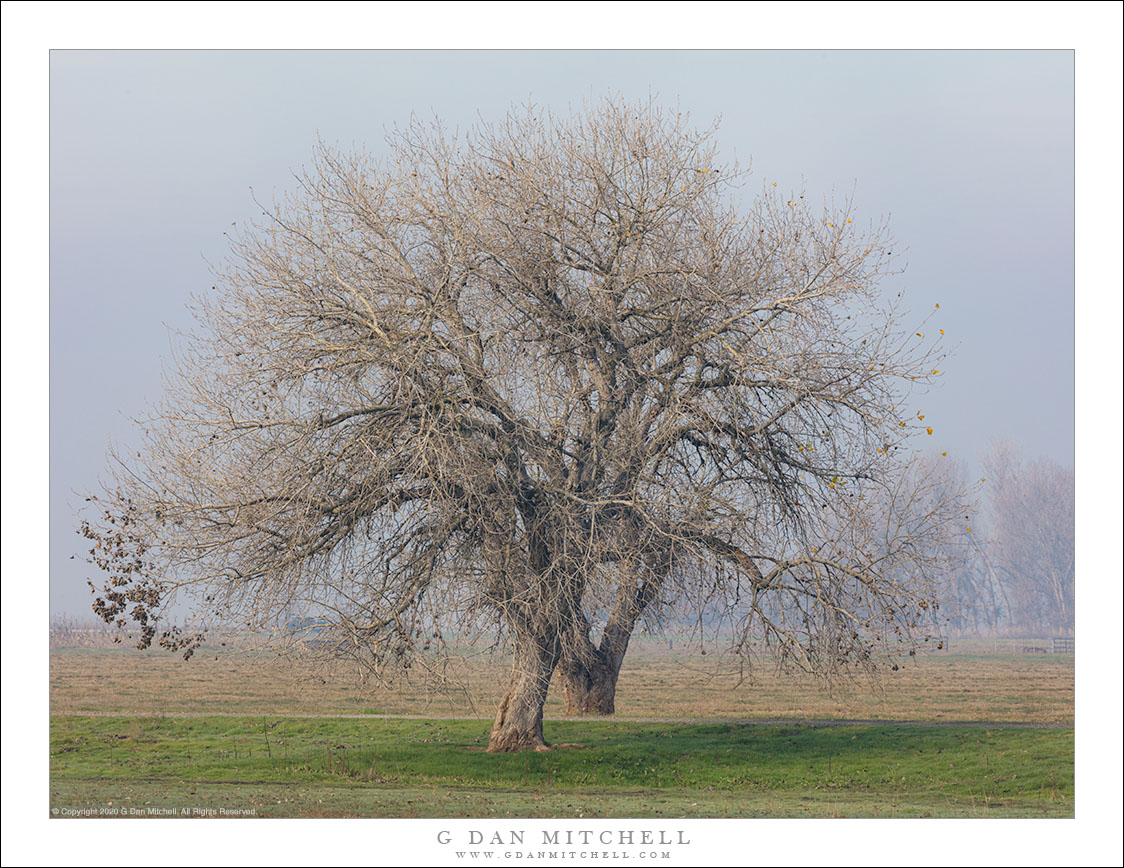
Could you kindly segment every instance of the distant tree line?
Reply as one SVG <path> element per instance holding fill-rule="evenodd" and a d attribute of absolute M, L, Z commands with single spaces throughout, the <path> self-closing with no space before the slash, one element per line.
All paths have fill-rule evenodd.
<path fill-rule="evenodd" d="M 953 603 L 950 626 L 959 633 L 1073 636 L 1074 627 L 1075 565 L 1074 471 L 1045 458 L 1025 462 L 1018 446 L 1010 441 L 997 441 L 984 456 L 982 513 L 976 520 L 969 538 L 972 543 L 969 555 L 955 577 L 951 593 Z"/>

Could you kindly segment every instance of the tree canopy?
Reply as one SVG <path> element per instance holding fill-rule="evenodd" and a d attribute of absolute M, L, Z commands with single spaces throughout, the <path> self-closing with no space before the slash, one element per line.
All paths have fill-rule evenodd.
<path fill-rule="evenodd" d="M 142 646 L 154 641 L 189 652 L 200 637 L 165 628 L 159 618 L 171 599 L 188 592 L 203 607 L 258 627 L 300 610 L 324 619 L 327 648 L 386 676 L 438 647 L 449 632 L 485 628 L 506 637 L 513 675 L 492 727 L 490 750 L 543 746 L 542 705 L 557 667 L 575 710 L 602 710 L 637 621 L 664 606 L 714 607 L 728 618 L 734 643 L 743 651 L 766 646 L 812 671 L 831 673 L 871 663 L 885 646 L 928 620 L 960 500 L 907 459 L 909 437 L 925 430 L 922 414 L 904 417 L 908 393 L 939 374 L 936 351 L 879 286 L 895 262 L 884 224 L 859 221 L 848 202 L 820 206 L 766 181 L 756 198 L 745 195 L 746 172 L 719 160 L 712 131 L 696 131 L 684 115 L 610 100 L 565 118 L 531 106 L 459 137 L 418 121 L 390 136 L 385 160 L 322 146 L 293 194 L 265 208 L 260 223 L 235 236 L 214 288 L 197 302 L 198 330 L 184 339 L 163 405 L 142 427 L 146 448 L 120 461 L 94 516 L 82 525 L 94 559 L 110 575 L 94 606 L 106 620 L 140 624 Z"/>

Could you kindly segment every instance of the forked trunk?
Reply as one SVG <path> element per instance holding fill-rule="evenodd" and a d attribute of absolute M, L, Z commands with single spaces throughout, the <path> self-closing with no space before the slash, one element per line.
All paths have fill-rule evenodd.
<path fill-rule="evenodd" d="M 559 670 L 559 679 L 564 695 L 567 715 L 611 715 L 615 713 L 615 694 L 621 667 L 634 629 L 639 618 L 657 595 L 660 582 L 668 571 L 666 552 L 651 557 L 647 577 L 622 584 L 618 590 L 617 598 L 597 646 L 590 639 L 590 625 L 582 616 L 569 633 Z"/>
<path fill-rule="evenodd" d="M 575 647 L 565 655 L 559 666 L 559 679 L 564 695 L 566 713 L 572 715 L 612 715 L 615 711 L 615 693 L 619 675 L 630 637 L 630 630 L 623 625 L 610 622 L 602 638 L 600 647 L 594 647 L 587 635 L 574 637 Z"/>
<path fill-rule="evenodd" d="M 491 753 L 515 751 L 527 749 L 547 750 L 543 732 L 543 708 L 551 678 L 560 656 L 561 642 L 557 636 L 546 637 L 521 637 L 516 644 L 514 666 L 509 686 L 501 702 L 490 733 L 487 751 Z"/>
<path fill-rule="evenodd" d="M 623 655 L 615 659 L 602 657 L 598 653 L 591 662 L 583 662 L 576 659 L 567 659 L 565 664 L 559 666 L 559 679 L 565 699 L 565 713 L 571 715 L 611 715 L 615 713 L 615 692 Z"/>

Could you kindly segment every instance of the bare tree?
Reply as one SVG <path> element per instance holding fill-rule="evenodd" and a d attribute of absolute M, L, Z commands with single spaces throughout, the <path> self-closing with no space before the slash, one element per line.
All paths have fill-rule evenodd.
<path fill-rule="evenodd" d="M 435 125 L 414 124 L 390 137 L 391 158 L 383 162 L 323 147 L 294 195 L 267 209 L 262 224 L 237 237 L 214 291 L 198 302 L 199 333 L 187 336 L 163 406 L 144 427 L 146 448 L 120 467 L 84 531 L 109 579 L 94 606 L 105 619 L 141 624 L 141 641 L 190 650 L 198 637 L 160 631 L 160 612 L 180 593 L 253 626 L 275 624 L 287 611 L 312 611 L 326 624 L 325 644 L 384 678 L 421 660 L 452 630 L 496 631 L 512 650 L 511 678 L 491 730 L 489 751 L 543 747 L 542 707 L 558 662 L 576 706 L 615 680 L 633 628 L 645 611 L 673 601 L 700 607 L 718 599 L 737 620 L 745 648 L 758 638 L 821 673 L 869 663 L 882 647 L 922 623 L 942 561 L 926 544 L 944 533 L 958 503 L 906 466 L 906 439 L 925 425 L 902 409 L 909 390 L 939 374 L 930 344 L 877 294 L 894 257 L 882 224 L 859 229 L 849 203 L 817 207 L 768 183 L 754 201 L 739 200 L 743 172 L 718 160 L 710 132 L 694 132 L 685 116 L 609 102 L 567 119 L 530 107 L 458 140 Z"/>
<path fill-rule="evenodd" d="M 990 556 L 987 530 L 982 519 L 976 518 L 970 538 L 971 545 L 949 581 L 950 625 L 961 635 L 995 634 L 1002 624 L 1010 624 L 1012 617 L 1011 605 L 1003 579 Z"/>
<path fill-rule="evenodd" d="M 1010 615 L 1010 605 L 998 572 L 988 553 L 989 532 L 986 517 L 973 509 L 962 515 L 963 524 L 958 523 L 949 539 L 958 540 L 954 562 L 950 564 L 943 595 L 944 626 L 959 635 L 993 634 Z M 977 479 L 973 485 L 968 483 L 968 467 L 964 461 L 945 457 L 938 463 L 947 484 L 959 491 L 971 494 L 972 507 L 983 488 L 984 480 Z"/>
<path fill-rule="evenodd" d="M 1075 574 L 1075 473 L 1044 458 L 1024 464 L 1019 448 L 1010 441 L 997 441 L 984 457 L 990 495 L 989 512 L 992 531 L 987 550 L 987 560 L 998 573 L 1008 599 L 1008 618 L 1013 625 L 1038 631 L 1049 630 L 1071 634 L 1074 628 Z"/>

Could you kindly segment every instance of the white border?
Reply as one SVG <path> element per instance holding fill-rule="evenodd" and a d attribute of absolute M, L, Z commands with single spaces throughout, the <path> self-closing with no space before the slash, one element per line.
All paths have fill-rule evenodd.
<path fill-rule="evenodd" d="M 1077 821 L 817 821 L 797 827 L 789 821 L 684 821 L 670 824 L 696 835 L 689 859 L 674 864 L 1118 864 L 1121 854 L 1121 599 L 1119 566 L 1121 450 L 1121 5 L 1114 3 L 858 3 L 528 4 L 298 3 L 162 3 L 5 3 L 3 7 L 3 547 L 6 599 L 3 608 L 3 847 L 5 864 L 141 864 L 155 851 L 166 864 L 308 864 L 355 861 L 364 864 L 444 864 L 426 843 L 451 821 L 292 821 L 207 823 L 205 830 L 168 820 L 128 826 L 128 845 L 103 847 L 91 843 L 107 827 L 68 823 L 47 824 L 47 658 L 43 630 L 46 601 L 47 431 L 47 216 L 48 48 L 360 48 L 1074 48 L 1077 53 L 1077 438 L 1079 614 Z M 644 821 L 592 821 L 589 825 L 617 827 Z"/>

